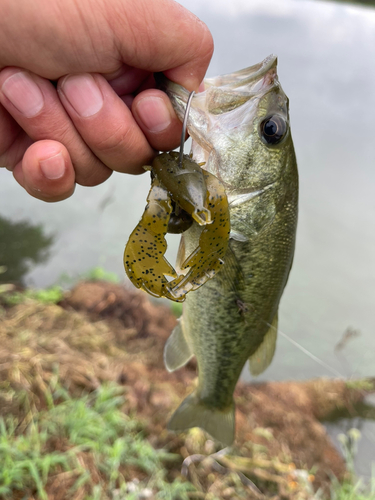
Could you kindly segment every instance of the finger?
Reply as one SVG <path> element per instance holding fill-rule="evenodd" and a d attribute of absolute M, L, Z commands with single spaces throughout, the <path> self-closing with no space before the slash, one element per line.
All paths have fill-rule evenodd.
<path fill-rule="evenodd" d="M 13 174 L 18 183 L 25 188 L 29 194 L 43 201 L 52 202 L 60 201 L 69 197 L 73 194 L 75 186 L 75 175 L 73 166 L 67 150 L 63 145 L 57 142 L 45 140 L 37 142 L 31 145 L 24 154 L 23 159 L 14 167 Z"/>
<path fill-rule="evenodd" d="M 29 72 L 11 67 L 0 72 L 0 101 L 3 106 L 29 137 L 35 141 L 47 139 L 58 141 L 68 149 L 70 157 L 76 169 L 76 182 L 85 185 L 95 185 L 99 184 L 108 178 L 111 172 L 90 150 L 76 130 L 59 99 L 55 88 L 50 82 Z"/>
<path fill-rule="evenodd" d="M 131 94 L 138 90 L 142 83 L 148 78 L 150 74 L 148 71 L 136 68 L 132 68 L 125 64 L 123 64 L 119 70 L 113 73 L 103 74 L 104 78 L 108 81 L 115 92 L 120 96 Z"/>
<path fill-rule="evenodd" d="M 10 158 L 6 156 L 7 151 L 11 148 L 14 143 L 21 132 L 21 129 L 4 107 L 0 103 L 0 166 L 5 167 L 9 169 L 13 168 L 16 162 L 12 162 Z M 17 161 L 20 159 L 18 157 Z"/>
<path fill-rule="evenodd" d="M 36 8 L 35 3 L 28 0 L 17 0 L 17 2 L 6 2 L 6 15 L 0 16 L 0 68 L 11 65 L 25 68 L 48 79 L 55 80 L 67 74 L 81 72 L 114 73 L 124 64 L 150 72 L 166 71 L 167 77 L 191 90 L 196 90 L 204 76 L 213 52 L 213 41 L 207 26 L 189 11 L 173 0 L 110 0 L 96 0 L 94 9 L 92 0 L 67 0 L 63 2 L 43 2 L 43 8 Z"/>
<path fill-rule="evenodd" d="M 21 130 L 16 139 L 4 153 L 0 157 L 0 166 L 6 167 L 9 171 L 13 171 L 17 164 L 22 161 L 22 159 L 26 151 L 33 143 L 32 139 L 31 139 Z"/>
<path fill-rule="evenodd" d="M 149 0 L 134 0 L 125 4 L 120 1 L 116 11 L 117 15 L 107 18 L 115 35 L 122 60 L 130 66 L 147 70 L 151 72 L 164 72 L 169 79 L 182 85 L 189 90 L 197 90 L 204 76 L 213 53 L 213 41 L 211 33 L 205 24 L 193 14 L 178 3 L 172 0 L 162 0 L 150 2 Z M 130 6 L 134 1 L 134 9 Z"/>
<path fill-rule="evenodd" d="M 27 148 L 31 145 L 32 141 L 22 130 L 20 126 L 15 121 L 7 111 L 0 104 L 0 167 L 4 167 L 11 171 L 13 170 L 15 166 L 22 158 Z"/>
<path fill-rule="evenodd" d="M 132 106 L 132 112 L 139 126 L 142 130 L 148 141 L 155 150 L 167 151 L 175 148 L 179 145 L 181 136 L 182 125 L 175 113 L 168 97 L 164 92 L 154 89 L 144 91 L 135 97 Z"/>
<path fill-rule="evenodd" d="M 99 159 L 113 170 L 135 174 L 143 172 L 142 166 L 149 163 L 155 155 L 155 151 L 151 147 L 128 107 L 114 91 L 102 75 L 95 74 L 82 74 L 78 75 L 69 75 L 58 81 L 58 91 L 61 101 L 78 131 L 86 143 Z"/>

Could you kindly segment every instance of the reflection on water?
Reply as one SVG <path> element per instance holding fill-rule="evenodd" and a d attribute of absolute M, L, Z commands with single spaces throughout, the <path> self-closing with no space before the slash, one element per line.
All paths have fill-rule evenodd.
<path fill-rule="evenodd" d="M 277 0 L 181 0 L 183 4 L 195 13 L 210 27 L 215 41 L 215 53 L 207 76 L 231 72 L 258 62 L 271 53 L 278 54 L 280 81 L 290 100 L 291 125 L 300 172 L 300 210 L 296 254 L 289 282 L 282 300 L 279 318 L 280 329 L 336 370 L 346 376 L 374 375 L 375 331 L 375 233 L 373 229 L 375 216 L 375 179 L 373 135 L 373 111 L 375 107 L 375 67 L 373 63 L 375 42 L 375 11 L 367 8 L 332 2 Z M 62 273 L 77 275 L 99 265 L 124 278 L 122 256 L 126 240 L 142 214 L 150 182 L 148 176 L 133 177 L 116 174 L 101 186 L 94 188 L 78 188 L 71 199 L 52 206 L 33 199 L 18 187 L 8 172 L 0 169 L 0 215 L 15 222 L 27 219 L 44 227 L 47 234 L 58 234 L 51 248 L 52 258 L 43 265 L 37 264 L 26 277 L 26 281 L 37 286 L 46 286 L 55 282 Z M 328 371 L 291 345 L 284 336 L 279 336 L 275 359 L 261 379 L 308 378 L 314 376 L 330 375 Z M 336 355 L 335 347 L 348 327 L 361 333 Z M 375 428 L 366 427 L 367 431 L 375 440 Z M 177 241 L 171 246 L 177 248 Z"/>
<path fill-rule="evenodd" d="M 25 276 L 35 265 L 44 263 L 48 260 L 49 254 L 49 250 L 54 241 L 54 236 L 46 236 L 41 225 L 35 225 L 28 221 L 15 222 L 0 216 L 0 266 L 5 266 L 5 272 L 0 273 L 0 282 L 7 283 L 15 283 L 22 284 Z"/>

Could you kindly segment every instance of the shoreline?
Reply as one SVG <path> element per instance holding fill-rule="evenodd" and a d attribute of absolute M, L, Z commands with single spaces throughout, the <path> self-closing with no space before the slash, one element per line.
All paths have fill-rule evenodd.
<path fill-rule="evenodd" d="M 11 306 L 9 302 L 10 290 L 0 293 L 0 416 L 12 415 L 13 409 L 4 403 L 6 391 L 25 391 L 38 412 L 46 406 L 44 393 L 57 372 L 60 384 L 73 396 L 79 398 L 107 383 L 114 383 L 123 388 L 125 399 L 120 411 L 143 421 L 145 438 L 157 450 L 162 449 L 180 457 L 167 474 L 169 480 L 186 480 L 181 475 L 181 465 L 184 459 L 198 454 L 207 455 L 217 452 L 219 448 L 198 428 L 179 435 L 166 430 L 167 421 L 173 411 L 194 386 L 196 375 L 196 365 L 193 359 L 186 367 L 169 374 L 163 366 L 163 346 L 177 320 L 167 306 L 153 304 L 143 292 L 107 282 L 81 281 L 56 304 L 50 304 L 28 298 Z M 354 416 L 356 407 L 362 403 L 366 395 L 374 391 L 374 382 L 370 380 L 352 382 L 336 379 L 316 379 L 300 382 L 238 383 L 235 391 L 236 413 L 236 441 L 230 451 L 216 460 L 203 458 L 190 464 L 186 471 L 187 478 L 201 494 L 220 492 L 219 498 L 236 498 L 241 489 L 251 491 L 254 498 L 311 499 L 315 490 L 329 491 L 333 474 L 340 482 L 349 477 L 344 460 L 332 443 L 322 423 L 341 412 Z"/>

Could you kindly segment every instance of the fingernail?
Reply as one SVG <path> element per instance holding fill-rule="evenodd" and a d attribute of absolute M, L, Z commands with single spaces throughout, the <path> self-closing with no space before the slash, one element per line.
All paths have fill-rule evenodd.
<path fill-rule="evenodd" d="M 202 81 L 199 86 L 198 91 L 198 93 L 204 92 L 205 90 L 205 86 L 204 81 Z"/>
<path fill-rule="evenodd" d="M 103 107 L 103 97 L 101 92 L 94 79 L 91 75 L 71 75 L 73 76 L 68 76 L 62 81 L 61 90 L 71 105 L 80 116 L 85 117 L 89 117 L 97 113 Z"/>
<path fill-rule="evenodd" d="M 64 175 L 65 171 L 65 162 L 61 152 L 44 160 L 40 160 L 39 163 L 42 172 L 47 179 L 52 180 L 56 180 L 60 178 Z"/>
<path fill-rule="evenodd" d="M 37 85 L 28 73 L 22 71 L 17 73 L 16 73 L 6 79 L 2 86 L 2 92 L 8 99 L 18 110 L 22 114 L 26 117 L 29 118 L 36 116 L 41 110 L 43 108 L 44 102 L 43 94 Z"/>
<path fill-rule="evenodd" d="M 154 97 L 146 97 L 137 102 L 137 109 L 139 117 L 143 124 L 149 131 L 154 132 L 160 132 L 166 129 L 171 123 L 171 118 L 168 110 L 162 98 Z"/>

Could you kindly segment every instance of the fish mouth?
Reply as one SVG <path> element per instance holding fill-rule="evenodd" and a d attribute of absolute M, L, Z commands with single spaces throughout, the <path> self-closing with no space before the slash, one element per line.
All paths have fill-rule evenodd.
<path fill-rule="evenodd" d="M 261 62 L 247 68 L 232 73 L 210 78 L 204 79 L 205 90 L 211 86 L 220 87 L 229 87 L 232 89 L 239 89 L 242 87 L 248 91 L 250 86 L 254 92 L 257 90 L 257 86 L 261 85 L 261 87 L 272 85 L 274 78 L 278 75 L 276 74 L 277 60 L 277 56 L 272 54 Z"/>
<path fill-rule="evenodd" d="M 219 114 L 223 112 L 215 108 L 215 101 L 218 103 L 223 97 L 226 101 L 224 111 L 229 111 L 241 103 L 245 102 L 255 96 L 258 97 L 271 89 L 277 80 L 277 57 L 273 53 L 261 62 L 249 67 L 235 72 L 206 79 L 203 81 L 205 90 L 194 96 L 192 100 L 191 109 L 188 120 L 188 128 L 194 129 L 194 109 L 202 108 L 203 101 L 211 100 L 208 111 L 213 114 Z M 167 93 L 171 101 L 175 111 L 180 120 L 183 121 L 187 102 L 190 92 L 180 85 L 168 80 L 163 74 L 158 74 L 156 78 L 159 88 Z M 216 99 L 212 99 L 212 89 L 214 88 L 217 94 Z M 194 137 L 194 131 L 190 134 Z"/>
<path fill-rule="evenodd" d="M 236 149 L 238 144 L 243 144 L 253 134 L 259 114 L 259 104 L 266 94 L 281 91 L 277 75 L 277 56 L 271 55 L 261 62 L 247 68 L 227 74 L 204 80 L 205 91 L 195 94 L 191 100 L 187 122 L 187 129 L 192 139 L 192 156 L 195 161 L 221 181 L 227 192 L 235 190 L 242 193 L 246 193 L 250 190 L 248 185 L 242 186 L 237 182 L 239 175 Z M 180 85 L 167 79 L 163 74 L 157 79 L 161 89 L 166 92 L 179 119 L 183 122 L 190 92 Z M 260 186 L 252 186 L 256 191 Z"/>
<path fill-rule="evenodd" d="M 280 87 L 277 75 L 277 59 L 276 55 L 270 55 L 261 62 L 244 69 L 204 80 L 204 91 L 196 94 L 192 98 L 187 121 L 187 129 L 193 140 L 192 149 L 193 159 L 200 164 L 211 173 L 218 177 L 228 190 L 232 189 L 233 172 L 227 164 L 225 169 L 220 168 L 220 161 L 209 161 L 211 151 L 217 158 L 223 148 L 232 146 L 227 144 L 235 137 L 250 132 L 257 114 L 258 103 L 263 96 L 277 87 Z M 163 75 L 157 75 L 156 79 L 160 89 L 166 92 L 179 119 L 183 122 L 190 92 L 180 85 L 170 81 Z M 225 147 L 221 138 L 225 137 L 227 142 Z"/>

